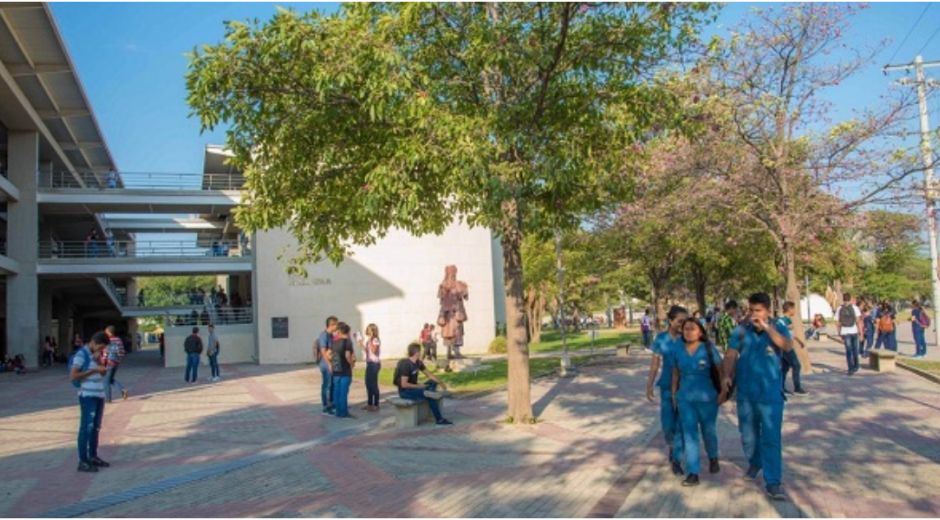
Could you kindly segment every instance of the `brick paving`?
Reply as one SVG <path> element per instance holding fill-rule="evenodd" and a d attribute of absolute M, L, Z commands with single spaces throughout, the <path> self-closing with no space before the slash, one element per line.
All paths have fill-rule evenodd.
<path fill-rule="evenodd" d="M 930 486 L 940 475 L 940 394 L 936 385 L 909 373 L 845 375 L 840 344 L 812 343 L 816 372 L 804 380 L 811 394 L 789 400 L 785 414 L 785 483 L 790 500 L 776 503 L 766 500 L 759 485 L 742 480 L 743 459 L 732 405 L 723 406 L 719 422 L 722 470 L 719 475 L 704 474 L 699 488 L 683 488 L 667 468 L 658 425 L 658 407 L 643 397 L 648 356 L 641 351 L 586 367 L 573 379 L 541 379 L 532 384 L 533 399 L 540 423 L 513 427 L 503 423 L 504 393 L 447 402 L 446 410 L 456 426 L 441 428 L 429 425 L 406 431 L 394 431 L 390 409 L 373 415 L 359 410 L 366 397 L 361 381 L 354 382 L 351 399 L 357 420 L 340 420 L 319 415 L 319 372 L 314 366 L 224 366 L 221 384 L 183 385 L 181 369 L 162 369 L 151 352 L 133 354 L 118 375 L 134 394 L 130 400 L 107 406 L 100 454 L 114 465 L 96 474 L 77 474 L 74 440 L 79 411 L 62 367 L 21 376 L 0 374 L 0 510 L 0 516 L 205 517 L 258 516 L 305 517 L 649 517 L 653 516 L 766 517 L 830 516 L 834 517 L 939 516 L 940 502 Z"/>

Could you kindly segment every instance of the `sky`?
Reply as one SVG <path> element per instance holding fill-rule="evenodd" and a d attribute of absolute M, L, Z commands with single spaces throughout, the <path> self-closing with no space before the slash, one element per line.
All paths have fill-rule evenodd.
<path fill-rule="evenodd" d="M 204 145 L 225 143 L 223 130 L 201 134 L 197 120 L 189 116 L 184 79 L 187 68 L 186 53 L 201 44 L 216 43 L 223 38 L 225 20 L 269 19 L 279 4 L 302 11 L 316 9 L 328 13 L 339 9 L 336 3 L 52 3 L 52 11 L 116 163 L 121 172 L 158 172 L 191 173 L 201 172 Z M 885 38 L 890 41 L 875 60 L 852 80 L 841 85 L 830 93 L 834 114 L 847 116 L 854 109 L 873 105 L 897 76 L 885 77 L 880 68 L 895 54 L 893 63 L 910 61 L 933 35 L 933 40 L 924 51 L 924 60 L 940 59 L 940 4 L 932 5 L 925 11 L 925 3 L 875 3 L 854 17 L 845 42 L 851 46 L 870 46 Z M 758 3 L 739 3 L 724 5 L 716 22 L 705 33 L 727 35 Z M 940 122 L 940 95 L 933 95 L 930 104 L 935 128 Z M 932 75 L 940 78 L 940 67 Z"/>

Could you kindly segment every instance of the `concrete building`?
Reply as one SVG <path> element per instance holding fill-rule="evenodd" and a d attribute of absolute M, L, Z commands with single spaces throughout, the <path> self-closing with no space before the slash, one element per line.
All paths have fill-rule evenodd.
<path fill-rule="evenodd" d="M 223 340 L 221 362 L 297 363 L 312 360 L 312 342 L 329 314 L 337 315 L 359 331 L 372 321 L 379 326 L 386 348 L 383 357 L 398 358 L 425 322 L 435 322 L 438 310 L 436 292 L 447 264 L 457 264 L 460 278 L 470 285 L 464 352 L 484 352 L 503 318 L 501 253 L 490 232 L 455 223 L 441 236 L 416 237 L 394 230 L 374 246 L 359 249 L 338 267 L 326 262 L 308 267 L 309 278 L 288 277 L 285 263 L 294 241 L 281 229 L 246 238 L 230 215 L 241 199 L 242 176 L 226 163 L 227 152 L 219 146 L 206 147 L 203 171 L 191 174 L 143 174 L 118 171 L 49 9 L 43 3 L 0 3 L 0 220 L 0 286 L 5 304 L 0 308 L 0 356 L 23 355 L 28 366 L 36 366 L 42 338 L 52 335 L 66 352 L 75 333 L 86 337 L 110 323 L 132 337 L 140 317 L 165 319 L 167 367 L 184 364 L 182 341 L 194 322 L 214 321 Z M 240 294 L 241 305 L 223 307 L 201 303 L 158 308 L 138 304 L 137 280 L 142 276 L 212 274 L 229 295 Z M 138 240 L 140 233 L 162 233 L 161 241 Z"/>

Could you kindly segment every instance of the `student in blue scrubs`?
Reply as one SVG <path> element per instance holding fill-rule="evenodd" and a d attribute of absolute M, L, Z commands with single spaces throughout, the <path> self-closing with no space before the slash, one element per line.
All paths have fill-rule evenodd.
<path fill-rule="evenodd" d="M 681 429 L 679 422 L 678 412 L 673 401 L 671 389 L 672 377 L 672 355 L 676 349 L 682 348 L 681 331 L 682 324 L 688 316 L 688 311 L 680 306 L 672 306 L 667 315 L 669 326 L 668 330 L 659 333 L 654 340 L 652 348 L 653 352 L 647 384 L 647 397 L 650 402 L 655 402 L 654 397 L 653 386 L 662 365 L 662 371 L 656 384 L 660 390 L 660 416 L 662 429 L 666 443 L 669 448 L 669 460 L 673 473 L 678 476 L 683 475 L 681 460 L 683 451 Z"/>
<path fill-rule="evenodd" d="M 792 351 L 792 340 L 787 327 L 770 319 L 771 300 L 767 293 L 755 293 L 749 297 L 749 312 L 745 322 L 733 331 L 723 365 L 723 386 L 719 401 L 725 400 L 733 381 L 737 382 L 736 398 L 738 420 L 744 453 L 749 462 L 746 478 L 755 480 L 762 470 L 767 493 L 774 500 L 785 499 L 782 486 L 782 425 L 784 402 L 782 387 L 781 352 Z"/>
<path fill-rule="evenodd" d="M 699 436 L 700 430 L 709 460 L 709 471 L 713 474 L 720 472 L 717 430 L 717 420 L 719 404 L 719 392 L 716 385 L 720 385 L 722 360 L 715 347 L 708 341 L 706 329 L 700 322 L 694 319 L 688 319 L 683 326 L 683 343 L 674 353 L 672 388 L 673 398 L 677 403 L 682 431 L 687 477 L 682 483 L 683 486 L 695 486 L 699 484 L 700 463 Z M 713 368 L 719 377 L 713 379 Z"/>

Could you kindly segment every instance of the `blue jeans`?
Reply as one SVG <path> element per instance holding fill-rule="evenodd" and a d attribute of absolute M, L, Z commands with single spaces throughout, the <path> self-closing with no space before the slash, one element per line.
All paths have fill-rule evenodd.
<path fill-rule="evenodd" d="M 379 406 L 380 395 L 379 388 L 378 378 L 381 367 L 381 364 L 377 362 L 367 362 L 365 380 L 365 384 L 367 389 L 368 405 Z"/>
<path fill-rule="evenodd" d="M 927 352 L 927 348 L 925 336 L 925 329 L 918 326 L 912 327 L 913 331 L 913 335 L 914 341 L 916 347 L 916 351 L 915 355 L 924 356 Z"/>
<path fill-rule="evenodd" d="M 782 480 L 782 423 L 784 402 L 780 401 L 768 403 L 738 398 L 737 403 L 737 410 L 738 420 L 744 454 L 751 467 L 762 469 L 764 474 L 764 481 L 766 485 L 779 485 Z"/>
<path fill-rule="evenodd" d="M 650 348 L 651 344 L 652 331 L 648 330 L 643 330 L 642 332 L 643 344 L 645 348 Z"/>
<path fill-rule="evenodd" d="M 105 399 L 96 397 L 87 397 L 79 396 L 80 412 L 80 423 L 77 441 L 79 460 L 83 462 L 88 462 L 92 459 L 98 456 L 97 452 L 98 444 L 104 409 Z"/>
<path fill-rule="evenodd" d="M 846 334 L 842 336 L 845 348 L 848 372 L 855 372 L 859 369 L 858 334 Z"/>
<path fill-rule="evenodd" d="M 112 402 L 112 386 L 117 386 L 123 393 L 124 387 L 120 382 L 116 380 L 115 374 L 119 367 L 119 365 L 114 365 L 116 366 L 109 367 L 107 372 L 104 378 L 106 398 L 108 402 Z"/>
<path fill-rule="evenodd" d="M 703 402 L 692 402 L 681 399 L 677 402 L 682 429 L 682 436 L 685 450 L 686 466 L 686 473 L 699 475 L 700 467 L 699 430 L 704 439 L 705 449 L 709 459 L 716 459 L 719 455 L 717 431 L 717 422 L 718 406 L 717 401 Z"/>
<path fill-rule="evenodd" d="M 875 348 L 879 349 L 883 346 L 888 350 L 897 351 L 896 333 L 894 331 L 890 332 L 879 332 L 878 336 L 876 341 Z"/>
<path fill-rule="evenodd" d="M 187 360 L 185 378 L 186 382 L 195 382 L 197 379 L 198 369 L 200 361 L 200 353 L 187 353 Z"/>
<path fill-rule="evenodd" d="M 430 409 L 437 422 L 443 421 L 443 417 L 440 411 L 438 400 L 433 399 L 429 399 L 424 395 L 425 390 L 415 388 L 399 389 L 399 390 L 399 397 L 416 401 L 427 400 Z M 425 388 L 429 391 L 435 391 L 437 385 L 433 382 L 427 382 Z"/>
<path fill-rule="evenodd" d="M 792 350 L 783 352 L 781 357 L 782 375 L 782 383 L 785 390 L 786 384 L 787 372 L 792 368 L 793 374 L 793 381 L 794 391 L 801 389 L 801 365 L 795 350 Z"/>
<path fill-rule="evenodd" d="M 332 410 L 334 406 L 334 394 L 331 373 L 325 359 L 320 359 L 319 366 L 321 374 L 321 402 L 324 411 Z"/>
<path fill-rule="evenodd" d="M 211 370 L 212 377 L 220 377 L 220 370 L 218 362 L 218 352 L 214 355 L 209 355 L 208 358 Z"/>
<path fill-rule="evenodd" d="M 866 327 L 864 335 L 865 338 L 861 350 L 861 354 L 866 354 L 873 349 L 874 345 L 874 333 L 875 335 L 874 327 Z"/>
<path fill-rule="evenodd" d="M 334 403 L 337 417 L 345 417 L 349 415 L 348 406 L 348 395 L 350 388 L 352 376 L 348 375 L 334 375 L 332 378 Z"/>
<path fill-rule="evenodd" d="M 670 456 L 672 460 L 681 461 L 683 454 L 683 440 L 681 424 L 678 409 L 673 407 L 671 390 L 660 387 L 661 401 L 660 415 L 662 430 L 667 447 L 669 448 Z"/>

